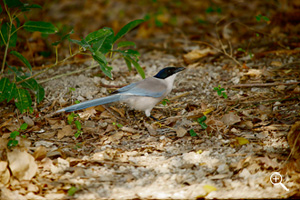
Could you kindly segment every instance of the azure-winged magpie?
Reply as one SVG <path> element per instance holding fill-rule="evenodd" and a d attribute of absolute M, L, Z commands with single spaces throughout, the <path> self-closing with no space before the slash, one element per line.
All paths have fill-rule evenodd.
<path fill-rule="evenodd" d="M 121 88 L 111 93 L 111 95 L 106 97 L 96 99 L 87 101 L 64 108 L 55 112 L 55 113 L 59 113 L 64 111 L 69 112 L 83 109 L 94 106 L 106 104 L 119 101 L 127 104 L 131 108 L 137 110 L 144 111 L 147 117 L 151 116 L 150 113 L 154 106 L 167 96 L 171 91 L 173 87 L 174 80 L 178 72 L 179 72 L 185 69 L 183 66 L 178 68 L 174 67 L 166 67 L 158 72 L 155 76 L 146 78 L 146 79 L 131 84 Z"/>

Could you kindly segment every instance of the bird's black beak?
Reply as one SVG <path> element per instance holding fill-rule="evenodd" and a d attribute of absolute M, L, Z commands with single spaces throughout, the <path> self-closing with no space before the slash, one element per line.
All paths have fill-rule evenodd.
<path fill-rule="evenodd" d="M 181 67 L 177 68 L 176 67 L 175 73 L 177 73 L 186 69 L 187 68 Z"/>

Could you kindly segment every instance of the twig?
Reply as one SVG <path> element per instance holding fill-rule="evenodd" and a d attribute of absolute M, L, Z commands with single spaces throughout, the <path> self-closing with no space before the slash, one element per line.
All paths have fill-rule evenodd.
<path fill-rule="evenodd" d="M 81 53 L 81 51 L 79 51 L 62 60 L 57 62 L 49 67 L 35 74 L 20 81 L 15 84 L 19 84 L 28 80 L 32 78 L 34 78 L 46 72 L 52 68 L 61 64 L 62 63 L 63 63 L 67 60 Z"/>
<path fill-rule="evenodd" d="M 38 81 L 39 84 L 42 83 L 46 82 L 59 78 L 66 76 L 68 76 L 74 74 L 79 73 L 86 70 L 95 68 L 96 67 L 100 65 L 96 64 L 94 65 L 92 65 L 86 68 L 82 69 L 81 69 L 67 73 L 58 75 L 44 80 Z"/>
<path fill-rule="evenodd" d="M 296 97 L 292 97 L 284 99 L 272 99 L 255 101 L 241 102 L 237 102 L 240 104 L 260 104 L 269 103 L 278 102 L 276 101 L 280 102 L 287 101 L 295 99 L 300 98 L 300 96 L 294 96 Z M 231 100 L 227 100 L 227 102 L 230 102 L 237 103 L 236 99 L 235 101 Z"/>
<path fill-rule="evenodd" d="M 174 97 L 170 98 L 170 100 L 173 100 L 178 99 L 184 96 L 188 96 L 190 93 L 191 92 L 185 92 L 185 93 L 178 95 Z"/>
<path fill-rule="evenodd" d="M 284 85 L 291 85 L 300 84 L 300 82 L 296 82 L 284 83 L 280 82 L 277 82 L 273 83 L 258 83 L 248 84 L 244 84 L 232 85 L 228 87 L 231 88 L 236 88 L 251 87 L 267 87 L 271 86 Z"/>
<path fill-rule="evenodd" d="M 217 27 L 218 25 L 223 19 L 222 19 L 216 23 L 216 32 L 218 39 L 219 42 L 222 48 L 223 52 L 223 54 L 230 58 L 237 64 L 240 66 L 242 66 L 242 64 L 234 58 L 232 52 L 230 54 L 228 53 L 227 52 L 223 43 L 218 33 Z M 231 49 L 231 44 L 230 47 Z"/>

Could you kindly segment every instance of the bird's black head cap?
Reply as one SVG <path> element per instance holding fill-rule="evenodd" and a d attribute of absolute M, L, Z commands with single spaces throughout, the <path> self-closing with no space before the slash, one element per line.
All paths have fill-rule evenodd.
<path fill-rule="evenodd" d="M 172 75 L 177 73 L 185 69 L 184 67 L 167 67 L 163 69 L 158 72 L 154 77 L 157 78 L 161 79 L 165 79 Z"/>

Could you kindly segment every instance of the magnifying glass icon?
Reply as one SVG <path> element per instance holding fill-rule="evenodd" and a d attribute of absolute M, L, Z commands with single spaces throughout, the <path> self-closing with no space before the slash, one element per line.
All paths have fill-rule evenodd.
<path fill-rule="evenodd" d="M 274 172 L 270 177 L 270 182 L 274 185 L 281 185 L 281 187 L 287 191 L 289 191 L 289 189 L 283 184 L 282 183 L 282 177 L 280 173 L 278 172 Z"/>

